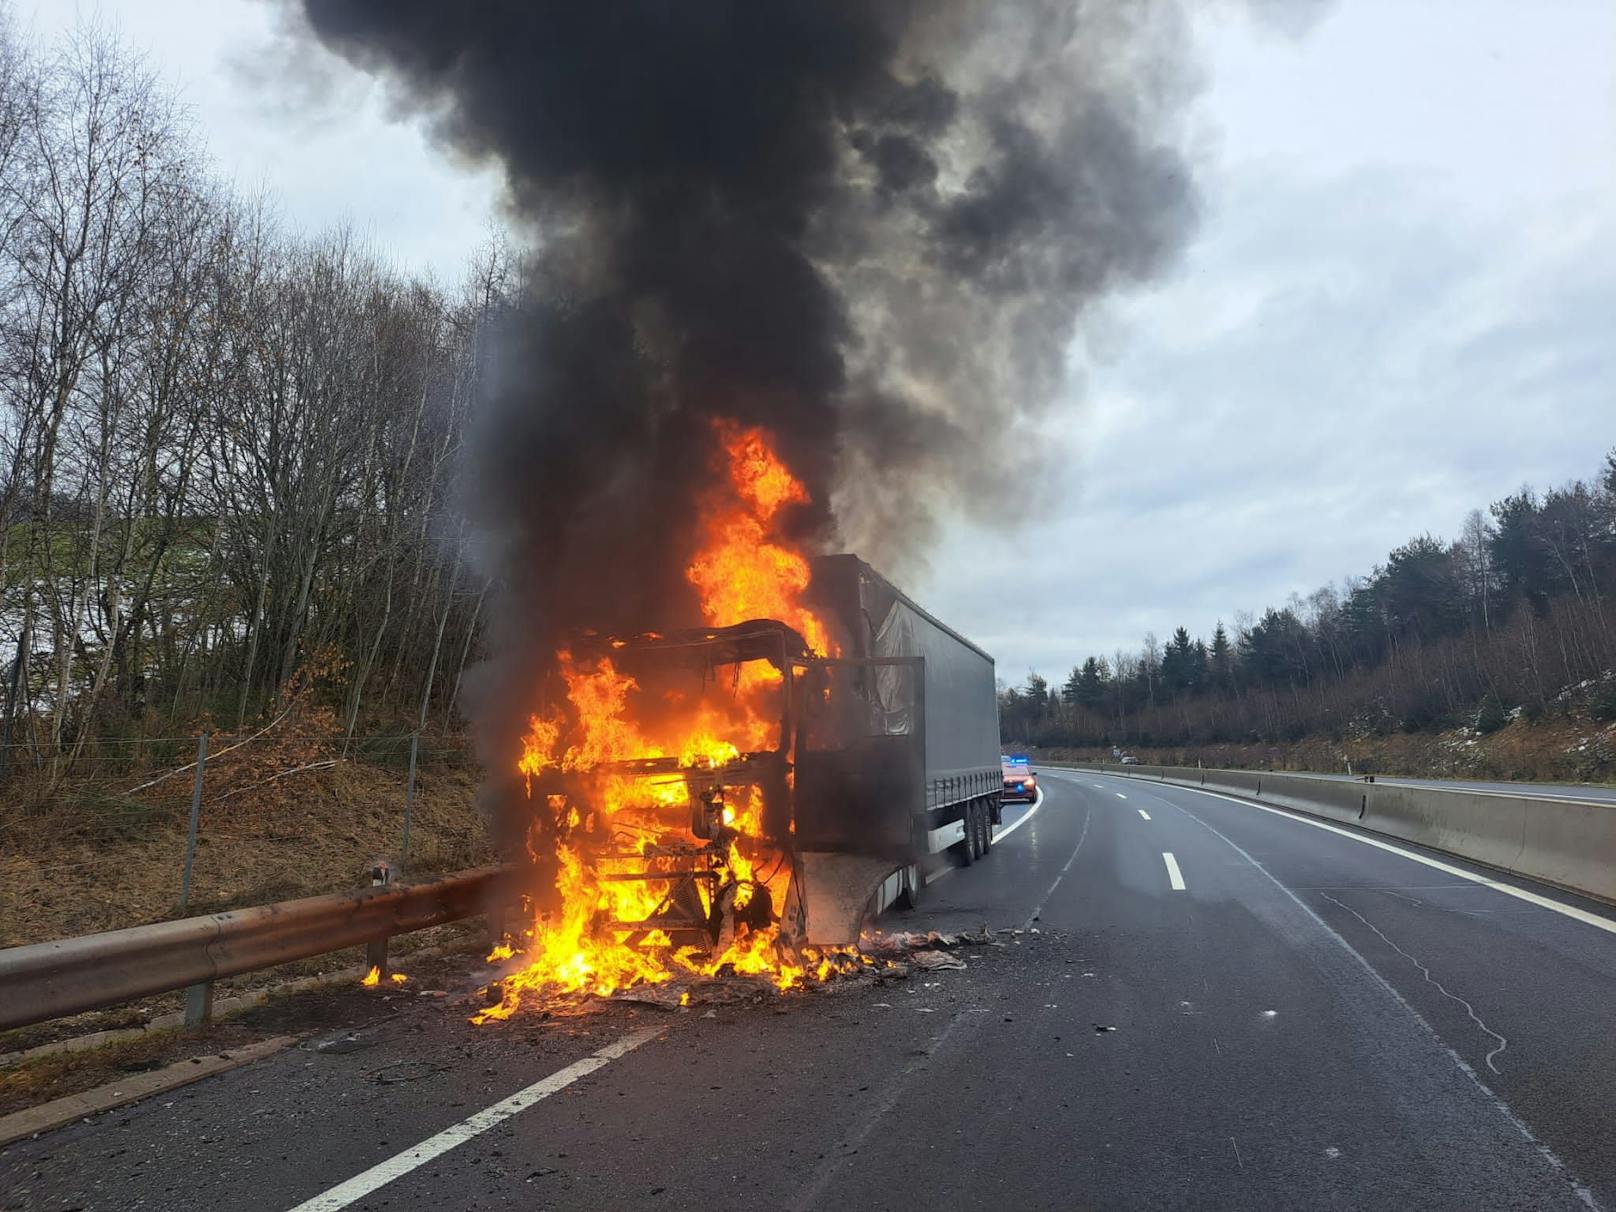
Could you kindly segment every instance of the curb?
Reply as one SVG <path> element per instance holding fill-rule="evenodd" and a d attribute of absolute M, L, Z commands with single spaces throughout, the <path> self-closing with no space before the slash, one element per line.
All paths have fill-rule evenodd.
<path fill-rule="evenodd" d="M 129 1078 L 85 1092 L 56 1099 L 0 1118 L 0 1147 L 65 1126 L 75 1120 L 126 1105 L 259 1060 L 290 1047 L 299 1040 L 300 1036 L 284 1035 L 264 1040 L 232 1051 L 178 1062 L 159 1070 L 133 1075 Z"/>

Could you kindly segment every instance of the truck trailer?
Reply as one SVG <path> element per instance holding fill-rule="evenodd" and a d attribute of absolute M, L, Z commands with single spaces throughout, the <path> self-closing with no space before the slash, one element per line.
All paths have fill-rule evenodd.
<path fill-rule="evenodd" d="M 851 554 L 820 557 L 814 563 L 809 598 L 836 631 L 840 655 L 818 663 L 850 692 L 840 701 L 869 704 L 862 735 L 857 719 L 827 730 L 828 744 L 819 748 L 811 728 L 798 752 L 797 854 L 809 913 L 806 932 L 812 942 L 833 942 L 857 933 L 858 920 L 893 903 L 915 905 L 926 880 L 952 850 L 968 865 L 987 853 L 1000 820 L 1002 781 L 994 660 L 988 653 L 934 617 L 861 559 Z"/>
<path fill-rule="evenodd" d="M 766 663 L 774 718 L 769 743 L 713 763 L 669 755 L 545 773 L 527 792 L 529 800 L 558 806 L 558 820 L 588 820 L 590 799 L 604 788 L 639 780 L 655 799 L 655 788 L 683 783 L 677 802 L 689 805 L 689 830 L 636 841 L 635 849 L 597 850 L 605 880 L 652 881 L 667 894 L 638 920 L 610 923 L 630 936 L 719 946 L 742 928 L 777 923 L 786 945 L 819 946 L 855 943 L 865 919 L 893 902 L 913 904 L 949 849 L 967 864 L 988 853 L 999 818 L 1002 785 L 993 658 L 942 623 L 855 555 L 832 555 L 814 559 L 805 602 L 828 629 L 835 656 L 814 652 L 797 630 L 775 619 L 756 619 L 732 626 L 617 637 L 585 636 L 573 645 L 575 655 L 607 657 L 642 688 L 649 702 L 695 702 L 700 694 L 741 684 L 745 665 Z M 782 905 L 774 905 L 761 881 L 739 887 L 725 859 L 737 835 L 735 804 L 761 802 L 761 835 L 791 868 Z"/>

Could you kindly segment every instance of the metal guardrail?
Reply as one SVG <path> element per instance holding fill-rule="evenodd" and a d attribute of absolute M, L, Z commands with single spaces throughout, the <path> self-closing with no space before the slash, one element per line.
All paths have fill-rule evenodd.
<path fill-rule="evenodd" d="M 500 911 L 510 894 L 508 868 L 476 869 L 429 882 L 382 886 L 0 950 L 0 1030 L 125 1003 L 146 996 L 183 989 L 199 991 L 187 1005 L 187 1021 L 201 1021 L 209 1015 L 213 980 L 324 954 L 469 917 Z"/>

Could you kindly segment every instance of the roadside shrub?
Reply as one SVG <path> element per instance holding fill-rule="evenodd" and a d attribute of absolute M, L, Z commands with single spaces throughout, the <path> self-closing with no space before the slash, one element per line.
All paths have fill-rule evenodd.
<path fill-rule="evenodd" d="M 1475 715 L 1474 724 L 1477 731 L 1484 735 L 1496 732 L 1504 727 L 1508 721 L 1508 716 L 1503 705 L 1495 693 L 1489 693 L 1482 701 Z"/>
<path fill-rule="evenodd" d="M 1616 721 L 1616 679 L 1607 679 L 1593 694 L 1589 701 L 1589 714 L 1593 719 L 1601 721 Z"/>
<path fill-rule="evenodd" d="M 1441 720 L 1444 712 L 1444 703 L 1441 695 L 1433 688 L 1426 687 L 1414 692 L 1403 711 L 1400 723 L 1403 731 L 1411 733 L 1434 730 Z"/>

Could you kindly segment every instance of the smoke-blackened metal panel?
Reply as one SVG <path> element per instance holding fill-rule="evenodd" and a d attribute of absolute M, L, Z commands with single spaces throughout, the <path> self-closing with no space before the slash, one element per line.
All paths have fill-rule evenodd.
<path fill-rule="evenodd" d="M 796 804 L 794 843 L 799 852 L 818 851 L 883 856 L 904 862 L 913 853 L 915 813 L 923 803 L 924 785 L 923 672 L 920 661 L 853 660 L 814 661 L 803 676 L 802 711 L 795 756 Z"/>
<path fill-rule="evenodd" d="M 928 780 L 945 779 L 968 772 L 999 769 L 999 742 L 994 664 L 991 656 L 926 612 L 867 564 L 850 554 L 816 559 L 812 589 L 816 601 L 839 629 L 845 657 L 918 658 L 925 660 L 925 764 Z"/>

